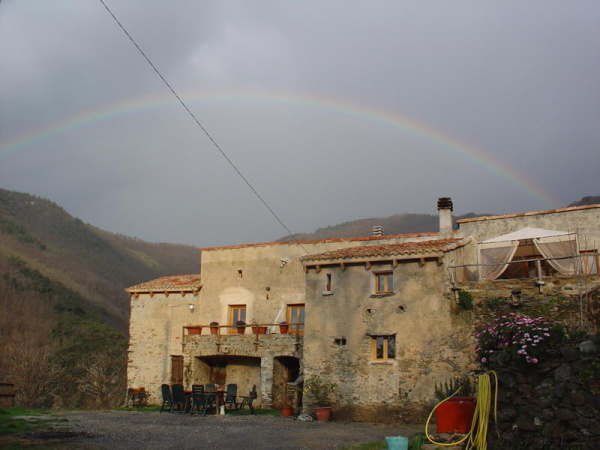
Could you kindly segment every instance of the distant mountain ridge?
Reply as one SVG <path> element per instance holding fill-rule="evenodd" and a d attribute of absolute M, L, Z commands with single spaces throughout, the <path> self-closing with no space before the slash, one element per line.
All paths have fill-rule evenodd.
<path fill-rule="evenodd" d="M 128 330 L 129 304 L 124 289 L 129 286 L 165 275 L 199 272 L 200 251 L 196 247 L 182 245 L 150 243 L 101 230 L 72 216 L 54 202 L 28 194 L 0 189 L 0 276 L 9 272 L 11 262 L 17 258 L 28 267 L 80 294 L 89 309 L 103 310 L 109 323 L 122 331 Z"/>
<path fill-rule="evenodd" d="M 303 233 L 284 237 L 279 239 L 280 242 L 343 238 L 373 236 L 373 226 L 382 226 L 385 235 L 397 235 L 419 233 L 436 232 L 439 228 L 439 218 L 437 215 L 405 213 L 379 218 L 360 219 L 318 229 L 312 233 Z M 456 217 L 456 219 L 463 219 L 481 216 L 490 214 L 482 214 L 469 213 Z"/>

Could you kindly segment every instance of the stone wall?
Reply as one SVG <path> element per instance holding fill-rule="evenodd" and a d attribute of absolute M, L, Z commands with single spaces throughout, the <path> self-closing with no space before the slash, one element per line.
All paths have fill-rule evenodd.
<path fill-rule="evenodd" d="M 581 250 L 597 250 L 600 246 L 600 230 L 598 226 L 600 222 L 600 204 L 587 206 L 509 215 L 467 219 L 458 221 L 460 229 L 459 233 L 463 236 L 473 236 L 480 242 L 487 239 L 499 236 L 527 227 L 573 232 L 578 232 L 579 245 Z"/>
<path fill-rule="evenodd" d="M 373 294 L 373 273 L 392 270 L 392 263 L 373 263 L 369 270 L 364 264 L 352 264 L 324 266 L 318 271 L 313 268 L 307 270 L 306 309 L 310 322 L 305 331 L 305 377 L 315 373 L 328 382 L 337 383 L 338 388 L 332 399 L 335 417 L 344 419 L 382 421 L 401 421 L 412 422 L 424 420 L 433 401 L 435 384 L 474 368 L 474 340 L 472 334 L 471 316 L 458 310 L 452 299 L 444 296 L 444 288 L 449 282 L 445 265 L 436 259 L 400 261 L 393 270 L 394 294 Z M 373 355 L 373 336 L 384 336 L 395 335 L 395 358 L 386 360 L 376 360 Z M 325 280 L 328 274 L 332 275 L 333 292 L 324 292 Z M 305 404 L 310 405 L 310 396 L 305 396 Z"/>
<path fill-rule="evenodd" d="M 600 449 L 600 357 L 591 340 L 577 346 L 564 346 L 541 362 L 535 370 L 526 372 L 508 367 L 496 368 L 499 380 L 498 423 L 499 438 L 491 428 L 488 434 L 492 442 L 489 448 L 502 449 L 507 448 L 536 450 L 567 449 Z"/>

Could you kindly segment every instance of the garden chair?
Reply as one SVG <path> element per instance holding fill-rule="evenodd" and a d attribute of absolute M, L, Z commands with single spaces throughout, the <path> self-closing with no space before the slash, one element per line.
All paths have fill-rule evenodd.
<path fill-rule="evenodd" d="M 159 412 L 162 413 L 164 409 L 165 405 L 167 405 L 169 409 L 169 411 L 172 409 L 173 401 L 171 390 L 170 386 L 167 384 L 163 384 L 161 385 L 161 389 L 162 397 L 163 401 Z"/>
<path fill-rule="evenodd" d="M 210 383 L 205 385 L 205 391 L 214 391 L 216 390 L 216 386 L 214 383 Z M 206 393 L 207 398 L 209 398 L 211 402 L 215 403 L 216 401 L 216 394 L 214 393 Z"/>
<path fill-rule="evenodd" d="M 255 411 L 253 407 L 253 400 L 257 398 L 256 385 L 253 385 L 253 387 L 248 396 L 239 396 L 242 400 L 239 405 L 239 411 L 242 411 L 244 406 L 248 406 L 249 410 L 250 410 L 251 414 L 255 415 Z"/>
<path fill-rule="evenodd" d="M 237 399 L 237 384 L 228 384 L 226 388 L 225 401 L 225 408 L 229 405 L 229 409 L 232 409 L 232 407 L 236 410 L 238 410 Z"/>
<path fill-rule="evenodd" d="M 187 398 L 182 384 L 174 384 L 172 387 L 172 396 L 171 413 L 176 412 L 185 413 L 189 402 Z"/>
<path fill-rule="evenodd" d="M 204 416 L 206 415 L 207 411 L 215 408 L 215 404 L 206 396 L 204 390 L 204 386 L 200 385 L 192 385 L 192 393 L 190 409 L 190 415 L 194 414 L 194 410 L 199 413 L 201 409 Z"/>

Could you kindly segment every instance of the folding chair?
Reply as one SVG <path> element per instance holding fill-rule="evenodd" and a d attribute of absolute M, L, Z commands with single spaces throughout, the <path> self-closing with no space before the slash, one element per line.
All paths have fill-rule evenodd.
<path fill-rule="evenodd" d="M 164 409 L 165 405 L 168 405 L 169 411 L 171 411 L 173 403 L 173 399 L 170 386 L 167 384 L 163 384 L 161 385 L 161 389 L 162 397 L 163 401 L 159 412 L 162 413 Z"/>
<path fill-rule="evenodd" d="M 248 396 L 239 396 L 242 400 L 239 405 L 239 410 L 242 411 L 244 406 L 248 406 L 248 407 L 250 411 L 254 416 L 255 412 L 253 406 L 253 400 L 257 398 L 256 385 L 253 385 L 253 387 Z"/>

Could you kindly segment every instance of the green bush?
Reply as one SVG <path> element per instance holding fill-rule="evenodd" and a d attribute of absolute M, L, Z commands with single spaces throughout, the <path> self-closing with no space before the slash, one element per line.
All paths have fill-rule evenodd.
<path fill-rule="evenodd" d="M 472 310 L 474 307 L 473 297 L 472 294 L 466 291 L 460 290 L 458 293 L 458 303 L 461 309 L 466 310 Z"/>

